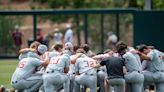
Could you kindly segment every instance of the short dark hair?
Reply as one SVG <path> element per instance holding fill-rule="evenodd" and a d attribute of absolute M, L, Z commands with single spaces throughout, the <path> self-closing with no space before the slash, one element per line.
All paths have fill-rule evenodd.
<path fill-rule="evenodd" d="M 148 49 L 147 45 L 143 44 L 139 45 L 138 44 L 137 49 L 141 52 L 145 51 L 144 50 L 144 49 Z"/>
<path fill-rule="evenodd" d="M 87 52 L 90 50 L 90 46 L 89 48 L 88 44 L 84 44 L 82 47 L 86 53 Z"/>
<path fill-rule="evenodd" d="M 117 52 L 120 53 L 124 50 L 127 49 L 127 45 L 123 42 L 121 41 L 116 44 Z"/>
<path fill-rule="evenodd" d="M 56 44 L 53 48 L 58 51 L 61 47 L 62 50 L 63 46 L 62 44 Z"/>
<path fill-rule="evenodd" d="M 75 52 L 81 47 L 77 45 L 74 45 L 73 50 Z"/>

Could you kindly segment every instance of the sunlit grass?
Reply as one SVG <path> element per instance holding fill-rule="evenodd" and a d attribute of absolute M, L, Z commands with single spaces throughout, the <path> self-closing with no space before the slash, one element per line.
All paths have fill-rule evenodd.
<path fill-rule="evenodd" d="M 14 59 L 16 60 L 10 59 L 8 60 L 0 60 L 0 85 L 3 85 L 7 88 L 11 88 L 10 82 L 11 78 L 12 75 L 17 65 L 18 61 L 19 60 Z"/>

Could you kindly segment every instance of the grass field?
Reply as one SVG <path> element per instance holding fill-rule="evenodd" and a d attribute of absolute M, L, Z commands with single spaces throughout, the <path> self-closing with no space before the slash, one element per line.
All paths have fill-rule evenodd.
<path fill-rule="evenodd" d="M 1 60 L 0 58 L 0 85 L 4 85 L 6 89 L 7 88 L 12 88 L 10 84 L 11 77 L 17 65 L 18 61 L 19 60 L 14 59 L 16 60 L 10 59 L 12 60 Z M 89 91 L 87 90 L 87 92 L 91 92 Z M 150 91 L 146 91 L 144 92 L 148 92 Z M 151 91 L 149 92 L 153 92 L 155 91 Z"/>
<path fill-rule="evenodd" d="M 0 85 L 3 85 L 7 88 L 11 88 L 10 82 L 11 78 L 12 75 L 17 65 L 18 61 L 17 59 L 13 60 L 15 59 L 3 60 L 4 59 L 0 60 Z"/>

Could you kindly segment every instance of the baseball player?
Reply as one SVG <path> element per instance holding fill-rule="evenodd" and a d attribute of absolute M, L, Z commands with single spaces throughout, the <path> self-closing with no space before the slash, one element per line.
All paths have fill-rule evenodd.
<path fill-rule="evenodd" d="M 52 46 L 52 50 L 49 54 L 50 58 L 54 56 L 56 56 L 60 54 L 61 54 L 63 47 L 63 45 L 61 44 L 56 44 Z"/>
<path fill-rule="evenodd" d="M 63 83 L 64 85 L 64 92 L 69 92 L 69 79 L 68 75 L 65 74 L 68 73 L 69 69 L 70 60 L 70 56 L 72 52 L 71 51 L 72 47 L 73 47 L 71 43 L 69 42 L 65 44 L 65 49 L 62 55 L 55 56 L 50 59 L 50 62 L 46 69 L 44 76 L 43 74 L 44 86 L 45 92 L 54 92 L 54 88 L 57 92 L 59 86 L 60 87 Z"/>
<path fill-rule="evenodd" d="M 141 74 L 142 69 L 140 60 L 139 60 L 137 56 L 135 56 L 132 52 L 128 51 L 127 46 L 125 43 L 121 42 L 119 42 L 116 47 L 117 49 L 117 51 L 122 57 L 123 58 L 125 59 L 124 63 L 125 61 L 125 66 L 127 70 L 127 72 L 124 76 L 127 84 L 127 92 L 142 92 L 143 82 L 144 82 L 144 78 L 143 74 Z"/>
<path fill-rule="evenodd" d="M 106 68 L 105 66 L 100 66 L 102 67 L 98 68 L 97 75 L 98 80 L 97 78 L 98 81 L 97 81 L 100 86 L 99 92 L 100 91 L 101 92 L 105 92 L 105 87 L 104 82 L 107 77 L 107 73 Z M 101 53 L 92 57 L 93 59 L 98 60 L 99 63 L 103 60 L 108 58 L 112 56 L 113 55 L 113 51 L 112 51 L 108 49 L 105 51 L 103 52 L 105 53 Z M 107 88 L 106 87 L 106 89 L 107 89 Z"/>
<path fill-rule="evenodd" d="M 156 91 L 157 92 L 164 92 L 164 78 L 163 63 L 164 63 L 162 58 L 163 56 L 162 57 L 162 52 L 159 51 L 155 49 L 150 49 L 145 45 L 140 45 L 138 49 L 140 51 L 139 53 L 142 59 L 147 61 L 150 62 L 150 63 L 147 69 L 148 71 L 143 72 L 145 79 L 145 84 L 149 84 L 151 81 L 151 83 L 155 83 Z"/>
<path fill-rule="evenodd" d="M 110 86 L 114 87 L 114 92 L 125 92 L 125 82 L 124 78 L 123 67 L 125 66 L 124 63 L 124 59 L 120 57 L 110 56 L 112 57 L 109 57 L 104 60 L 99 63 L 101 64 L 97 64 L 92 67 L 98 68 L 97 67 L 103 66 L 105 65 L 107 69 L 107 72 L 108 76 L 107 81 L 109 85 Z"/>
<path fill-rule="evenodd" d="M 83 55 L 77 59 L 75 65 L 75 69 L 77 76 L 75 76 L 75 83 L 74 92 L 79 92 L 80 90 L 80 85 L 86 86 L 90 88 L 91 92 L 96 92 L 97 86 L 97 70 L 91 67 L 91 65 L 95 63 L 95 60 L 89 57 L 84 54 L 85 51 L 82 49 L 80 49 L 76 52 L 78 53 L 82 53 Z"/>
<path fill-rule="evenodd" d="M 87 45 L 89 44 L 84 44 L 82 47 L 86 53 L 85 54 L 90 57 L 94 56 L 94 53 L 91 51 L 89 46 Z"/>
<path fill-rule="evenodd" d="M 28 52 L 33 51 L 31 52 L 35 52 L 40 44 L 38 41 L 33 41 L 35 42 L 31 43 L 30 48 L 25 48 L 20 50 L 19 52 L 20 54 L 18 58 L 20 59 L 18 60 L 20 60 L 27 57 L 28 53 Z"/>
<path fill-rule="evenodd" d="M 83 54 L 79 53 L 77 53 L 75 54 L 70 56 L 71 63 L 70 63 L 68 75 L 69 75 L 70 83 L 70 92 L 73 92 L 74 83 L 75 77 L 75 66 L 76 60 Z"/>
<path fill-rule="evenodd" d="M 40 55 L 44 53 L 47 49 L 48 48 L 44 45 L 39 45 L 38 50 L 37 48 L 37 53 L 33 52 L 29 52 L 28 55 L 28 57 L 21 59 L 15 71 L 12 76 L 11 80 L 11 84 L 15 90 L 23 91 L 26 90 L 28 92 L 32 92 L 37 91 L 42 84 L 43 80 L 42 82 L 42 74 L 37 74 L 35 70 L 37 67 L 42 66 L 46 66 L 48 63 L 48 61 L 43 62 L 41 61 L 39 55 L 37 54 L 41 54 Z"/>

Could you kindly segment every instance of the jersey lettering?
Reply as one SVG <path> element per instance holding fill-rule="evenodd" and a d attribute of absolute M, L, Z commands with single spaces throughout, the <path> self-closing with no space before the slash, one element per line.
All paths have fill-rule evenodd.
<path fill-rule="evenodd" d="M 58 58 L 52 58 L 50 62 L 50 64 L 58 64 L 58 63 L 60 59 Z"/>
<path fill-rule="evenodd" d="M 26 63 L 26 61 L 22 61 L 24 62 L 20 62 L 18 66 L 20 68 L 24 68 L 24 67 Z"/>
<path fill-rule="evenodd" d="M 91 67 L 93 64 L 93 62 L 89 62 L 88 60 L 84 60 L 85 63 L 86 61 L 87 65 L 84 67 Z"/>

